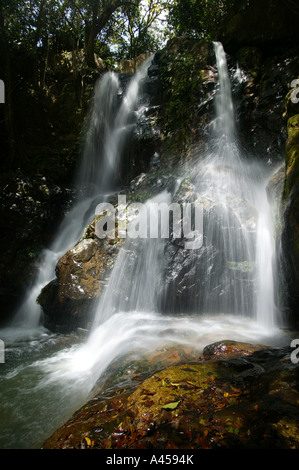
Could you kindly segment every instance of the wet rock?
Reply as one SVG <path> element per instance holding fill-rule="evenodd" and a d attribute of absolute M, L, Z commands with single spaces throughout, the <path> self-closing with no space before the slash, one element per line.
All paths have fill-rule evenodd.
<path fill-rule="evenodd" d="M 232 341 L 222 341 L 206 346 L 203 351 L 203 355 L 205 359 L 222 358 L 236 356 L 246 356 L 250 355 L 254 352 L 267 347 L 260 345 L 255 345 L 248 343 Z"/>
<path fill-rule="evenodd" d="M 128 387 L 112 388 L 108 397 L 104 397 L 99 394 L 74 415 L 66 424 L 59 429 L 44 443 L 43 448 L 160 449 L 210 449 L 229 448 L 252 449 L 298 449 L 299 386 L 297 366 L 290 361 L 290 350 L 286 348 L 266 348 L 248 344 L 224 341 L 206 347 L 206 354 L 215 352 L 221 343 L 239 349 L 241 355 L 225 356 L 218 357 L 212 353 L 212 359 L 207 359 L 204 355 L 193 361 L 169 366 Z"/>
<path fill-rule="evenodd" d="M 135 58 L 128 60 L 122 59 L 120 62 L 120 67 L 121 73 L 125 73 L 134 74 L 140 66 L 146 59 L 152 55 L 152 53 L 149 53 L 145 54 L 141 54 Z"/>
<path fill-rule="evenodd" d="M 236 58 L 240 57 L 239 72 L 241 76 L 234 92 L 236 99 L 236 114 L 238 118 L 238 125 L 242 141 L 245 147 L 249 153 L 257 153 L 271 165 L 281 161 L 284 155 L 287 136 L 284 115 L 286 108 L 285 96 L 290 92 L 289 87 L 293 78 L 297 76 L 298 48 L 287 50 L 278 50 L 274 49 L 272 53 L 266 55 L 254 47 L 241 48 L 236 54 Z M 257 57 L 255 61 L 255 49 Z"/>
<path fill-rule="evenodd" d="M 160 308 L 167 313 L 174 312 L 244 312 L 249 314 L 253 310 L 255 261 L 248 256 L 248 260 L 243 258 L 243 253 L 249 253 L 244 248 L 248 242 L 248 236 L 254 240 L 257 219 L 255 210 L 247 201 L 232 197 L 228 198 L 227 207 L 224 208 L 222 202 L 212 195 L 200 195 L 191 181 L 184 180 L 176 194 L 175 200 L 181 204 L 190 203 L 201 206 L 203 213 L 203 240 L 202 245 L 195 249 L 187 249 L 185 244 L 187 240 L 186 234 L 180 239 L 170 238 L 166 246 L 165 255 L 167 262 L 167 269 L 165 275 L 165 289 Z M 230 229 L 229 236 L 231 245 L 235 247 L 235 251 L 229 252 L 223 235 L 229 225 Z M 245 227 L 249 230 L 246 236 L 241 227 Z M 231 293 L 232 289 L 237 293 L 233 299 Z"/>
<path fill-rule="evenodd" d="M 107 281 L 123 239 L 98 239 L 95 232 L 97 216 L 90 225 L 85 229 L 85 234 L 79 242 L 64 255 L 61 257 L 56 266 L 56 278 L 43 288 L 37 300 L 42 307 L 45 315 L 45 324 L 48 328 L 63 331 L 71 331 L 79 327 L 87 328 L 92 320 L 92 307 L 99 297 Z"/>
<path fill-rule="evenodd" d="M 19 170 L 14 174 L 2 174 L 0 180 L 0 209 L 1 231 L 1 245 L 4 247 L 0 262 L 0 293 L 2 308 L 0 319 L 0 323 L 9 319 L 21 300 L 28 286 L 34 282 L 36 272 L 39 268 L 41 250 L 48 245 L 54 234 L 63 213 L 67 212 L 69 204 L 74 196 L 74 192 L 65 187 L 58 186 L 51 178 L 47 178 L 41 175 L 28 175 Z"/>
<path fill-rule="evenodd" d="M 162 154 L 164 164 L 171 167 L 185 157 L 190 145 L 204 138 L 203 133 L 203 127 L 213 113 L 212 97 L 214 93 L 216 81 L 215 56 L 212 42 L 181 37 L 174 37 L 168 41 L 165 47 L 156 55 L 160 70 L 161 90 L 161 107 L 159 119 L 161 131 L 163 137 Z"/>
<path fill-rule="evenodd" d="M 285 292 L 286 302 L 286 306 L 290 309 L 292 321 L 298 322 L 297 314 L 299 273 L 298 268 L 299 264 L 299 216 L 298 212 L 299 196 L 299 148 L 298 144 L 299 134 L 299 115 L 297 114 L 289 118 L 288 123 L 288 138 L 286 146 L 286 169 L 284 185 L 284 201 L 281 243 L 280 263 L 286 287 Z"/>

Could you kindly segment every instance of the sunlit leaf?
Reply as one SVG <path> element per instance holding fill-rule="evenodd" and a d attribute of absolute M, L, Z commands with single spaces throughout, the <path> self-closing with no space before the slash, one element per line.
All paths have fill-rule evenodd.
<path fill-rule="evenodd" d="M 173 410 L 176 409 L 181 401 L 181 400 L 178 401 L 169 403 L 163 406 L 162 408 L 167 409 Z"/>

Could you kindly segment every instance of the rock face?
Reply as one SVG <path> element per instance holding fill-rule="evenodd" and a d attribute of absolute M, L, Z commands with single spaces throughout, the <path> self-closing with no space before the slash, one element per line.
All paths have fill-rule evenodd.
<path fill-rule="evenodd" d="M 55 231 L 62 214 L 68 210 L 73 196 L 71 189 L 66 189 L 65 184 L 61 185 L 53 183 L 53 179 L 39 175 L 29 177 L 20 170 L 14 175 L 1 174 L 0 189 L 0 196 L 1 244 L 5 247 L 0 263 L 0 295 L 2 308 L 0 316 L 0 322 L 1 326 L 11 319 L 11 314 L 21 301 L 26 290 L 33 281 L 40 264 L 39 256 L 44 246 L 49 244 L 55 234 Z"/>
<path fill-rule="evenodd" d="M 214 112 L 212 101 L 215 90 L 216 79 L 215 56 L 212 42 L 183 38 L 172 38 L 167 44 L 163 50 L 157 53 L 157 58 L 162 89 L 161 108 L 159 119 L 163 140 L 162 156 L 164 165 L 173 166 L 185 158 L 191 143 L 204 141 L 204 135 L 203 131 L 205 124 L 209 122 Z"/>
<path fill-rule="evenodd" d="M 234 56 L 238 62 L 239 69 L 235 71 L 240 80 L 233 81 L 233 89 L 236 99 L 236 112 L 240 137 L 245 148 L 249 154 L 258 154 L 270 164 L 276 164 L 282 161 L 285 155 L 285 145 L 287 137 L 286 123 L 282 116 L 285 110 L 285 97 L 290 91 L 290 84 L 298 72 L 298 59 L 299 53 L 298 48 L 291 47 L 287 50 L 280 50 L 274 49 L 270 54 L 257 47 L 247 46 L 239 49 Z"/>
<path fill-rule="evenodd" d="M 229 14 L 222 28 L 222 32 L 220 35 L 220 39 L 228 49 L 236 49 L 245 45 L 256 46 L 265 48 L 271 48 L 282 44 L 287 45 L 291 45 L 296 40 L 299 11 L 298 5 L 291 0 L 276 0 L 269 2 L 266 0 L 251 0 L 248 2 L 238 2 L 238 7 Z"/>
<path fill-rule="evenodd" d="M 292 322 L 298 323 L 298 317 L 296 314 L 298 307 L 299 295 L 298 291 L 299 279 L 299 211 L 298 213 L 299 202 L 299 113 L 288 118 L 288 138 L 286 146 L 286 167 L 284 191 L 284 196 L 283 200 L 284 206 L 282 225 L 281 246 L 280 261 L 286 286 L 286 306 L 288 307 Z"/>
<path fill-rule="evenodd" d="M 207 346 L 202 355 L 191 362 L 182 362 L 176 365 L 171 365 L 126 389 L 112 388 L 108 398 L 103 398 L 99 395 L 81 409 L 63 426 L 52 435 L 43 445 L 43 449 L 80 449 L 84 448 L 105 449 L 214 449 L 235 447 L 246 449 L 299 449 L 298 422 L 299 414 L 298 407 L 299 389 L 297 365 L 291 363 L 289 349 L 270 349 L 266 347 L 228 341 Z"/>
<path fill-rule="evenodd" d="M 96 216 L 92 223 L 86 228 L 85 233 L 81 240 L 63 256 L 59 260 L 56 267 L 56 279 L 50 282 L 42 291 L 37 300 L 42 307 L 46 316 L 45 321 L 45 325 L 51 329 L 63 331 L 71 331 L 79 327 L 88 328 L 89 324 L 92 319 L 92 308 L 93 304 L 98 298 L 101 293 L 113 266 L 114 259 L 116 256 L 123 240 L 98 239 L 95 233 L 95 229 L 97 218 Z"/>
<path fill-rule="evenodd" d="M 153 53 L 148 53 L 146 54 L 141 54 L 137 57 L 133 59 L 129 60 L 124 60 L 123 58 L 120 62 L 120 65 L 121 73 L 126 73 L 133 74 L 137 71 L 138 67 Z"/>

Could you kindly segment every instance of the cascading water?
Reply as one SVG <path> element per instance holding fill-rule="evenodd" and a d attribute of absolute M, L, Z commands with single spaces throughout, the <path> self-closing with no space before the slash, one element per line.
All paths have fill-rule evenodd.
<path fill-rule="evenodd" d="M 265 189 L 267 175 L 261 171 L 261 166 L 242 157 L 236 137 L 233 103 L 225 54 L 221 44 L 214 43 L 219 75 L 219 89 L 216 96 L 216 117 L 211 126 L 212 132 L 208 152 L 187 176 L 191 178 L 206 213 L 204 229 L 204 250 L 212 255 L 202 262 L 200 272 L 207 282 L 201 303 L 193 303 L 192 315 L 159 313 L 160 298 L 165 295 L 164 274 L 167 268 L 164 250 L 167 241 L 159 239 L 127 239 L 121 248 L 108 284 L 96 308 L 94 322 L 86 340 L 76 339 L 78 345 L 63 337 L 57 341 L 51 337 L 27 343 L 20 349 L 12 348 L 6 351 L 12 358 L 1 379 L 0 416 L 7 425 L 0 430 L 0 447 L 36 447 L 93 395 L 98 380 L 109 370 L 109 366 L 124 357 L 128 357 L 127 364 L 122 371 L 123 380 L 129 380 L 131 372 L 130 357 L 138 359 L 162 347 L 185 345 L 193 347 L 198 351 L 211 342 L 226 339 L 277 344 L 281 338 L 270 329 L 275 325 L 272 268 L 273 245 L 270 214 Z M 111 190 L 117 183 L 114 173 L 120 162 L 120 150 L 133 121 L 132 110 L 136 107 L 143 71 L 131 84 L 116 119 L 107 111 L 103 114 L 96 101 L 91 117 L 91 124 L 86 143 L 84 162 L 79 173 L 80 182 L 89 186 L 89 194 L 65 221 L 53 249 L 53 269 L 58 254 L 73 245 L 72 233 L 76 242 L 82 226 L 82 217 L 97 194 Z M 115 95 L 118 89 L 118 79 L 115 74 L 105 76 L 95 93 L 109 108 L 118 109 Z M 174 194 L 165 191 L 145 204 L 149 210 L 156 201 L 171 202 Z M 104 155 L 101 164 L 97 163 L 99 154 Z M 189 282 L 196 284 L 196 273 Z M 75 225 L 68 225 L 71 219 Z"/>
<path fill-rule="evenodd" d="M 167 344 L 188 343 L 200 347 L 208 342 L 209 338 L 218 339 L 229 334 L 230 338 L 258 340 L 270 333 L 274 323 L 274 312 L 272 262 L 273 249 L 270 213 L 265 190 L 266 178 L 261 178 L 261 167 L 243 160 L 237 143 L 230 83 L 225 54 L 221 44 L 215 43 L 219 77 L 219 92 L 216 98 L 216 116 L 212 128 L 211 144 L 208 154 L 195 168 L 191 175 L 200 199 L 204 204 L 208 202 L 216 206 L 216 217 L 210 212 L 204 232 L 207 246 L 211 243 L 223 252 L 215 268 L 208 263 L 203 268 L 202 275 L 208 278 L 212 268 L 216 271 L 216 280 L 212 281 L 206 291 L 201 306 L 194 305 L 194 316 L 159 314 L 160 297 L 163 293 L 163 274 L 166 268 L 164 255 L 165 241 L 154 239 L 127 239 L 120 251 L 108 284 L 95 310 L 95 320 L 88 339 L 72 358 L 72 366 L 68 365 L 70 371 L 79 367 L 91 389 L 110 362 L 120 355 L 130 352 L 140 353 Z M 152 204 L 158 201 L 170 204 L 174 195 L 165 191 L 155 198 L 148 200 L 144 217 L 148 217 Z M 242 278 L 242 271 L 253 270 L 253 279 Z M 146 219 L 141 219 L 141 225 L 145 225 Z M 217 290 L 217 296 L 213 296 L 213 290 Z"/>
<path fill-rule="evenodd" d="M 141 66 L 131 80 L 126 91 L 120 101 L 121 89 L 119 77 L 114 71 L 106 73 L 96 87 L 95 92 L 94 105 L 92 110 L 87 132 L 86 142 L 81 166 L 78 173 L 78 186 L 89 185 L 87 189 L 91 195 L 104 194 L 110 191 L 114 191 L 119 183 L 119 168 L 122 154 L 122 150 L 128 137 L 134 128 L 138 114 L 138 108 L 144 106 L 144 103 L 140 102 L 142 81 L 146 77 L 147 71 L 153 59 L 151 55 Z"/>
<path fill-rule="evenodd" d="M 35 282 L 26 295 L 16 314 L 11 326 L 1 333 L 5 340 L 11 341 L 43 334 L 44 328 L 40 325 L 42 312 L 36 300 L 42 288 L 50 282 L 55 276 L 55 266 L 60 257 L 77 242 L 84 230 L 94 215 L 95 202 L 99 196 L 103 199 L 117 187 L 122 150 L 127 138 L 133 130 L 138 116 L 138 106 L 143 107 L 144 103 L 139 102 L 141 94 L 141 85 L 153 57 L 149 57 L 142 65 L 129 82 L 126 90 L 123 94 L 117 73 L 108 72 L 99 80 L 95 88 L 93 103 L 90 114 L 83 158 L 76 180 L 77 191 L 83 191 L 85 197 L 77 202 L 62 222 L 52 245 L 40 254 L 40 266 Z"/>
<path fill-rule="evenodd" d="M 201 275 L 208 279 L 203 300 L 198 307 L 202 312 L 227 313 L 245 315 L 256 319 L 258 323 L 269 329 L 275 326 L 277 321 L 275 308 L 272 265 L 274 253 L 274 246 L 270 208 L 266 193 L 266 186 L 269 175 L 261 163 L 247 158 L 243 154 L 238 142 L 235 124 L 234 108 L 225 53 L 221 43 L 214 43 L 219 79 L 219 90 L 216 96 L 216 117 L 212 124 L 212 134 L 206 158 L 200 160 L 191 175 L 199 198 L 206 209 L 204 236 L 206 248 L 210 255 L 201 267 Z"/>

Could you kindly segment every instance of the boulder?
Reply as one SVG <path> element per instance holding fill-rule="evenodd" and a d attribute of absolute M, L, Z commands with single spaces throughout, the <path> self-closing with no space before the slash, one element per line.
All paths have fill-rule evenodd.
<path fill-rule="evenodd" d="M 266 348 L 266 346 L 258 345 L 254 345 L 249 343 L 233 341 L 229 340 L 224 340 L 212 344 L 207 346 L 203 350 L 203 355 L 206 360 L 216 358 L 224 358 L 240 356 L 248 356 L 252 354 L 256 351 L 258 351 L 262 348 Z"/>
<path fill-rule="evenodd" d="M 124 239 L 98 239 L 95 233 L 95 227 L 97 220 L 97 216 L 93 221 L 85 230 L 85 234 L 77 244 L 61 257 L 56 266 L 56 278 L 43 288 L 37 300 L 41 306 L 45 315 L 45 324 L 48 328 L 61 331 L 71 331 L 79 327 L 84 328 L 88 328 L 92 318 L 92 308 L 102 291 L 113 266 L 114 260 Z"/>
<path fill-rule="evenodd" d="M 196 449 L 299 449 L 298 430 L 299 411 L 298 406 L 299 390 L 297 365 L 290 362 L 290 350 L 286 348 L 276 348 L 272 349 L 253 345 L 239 345 L 229 342 L 223 342 L 228 346 L 236 347 L 239 351 L 237 355 L 225 357 L 214 355 L 208 360 L 202 356 L 191 362 L 185 362 L 168 366 L 146 377 L 135 378 L 130 385 L 111 387 L 109 395 L 100 393 L 75 413 L 71 419 L 49 437 L 42 447 L 46 449 Z M 218 345 L 210 345 L 207 350 L 216 352 Z"/>

